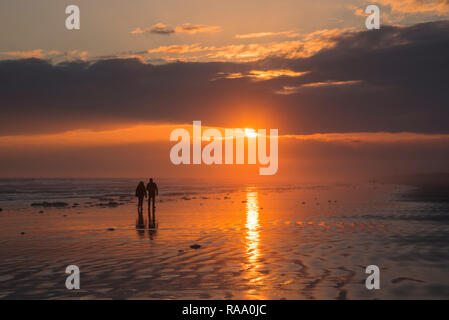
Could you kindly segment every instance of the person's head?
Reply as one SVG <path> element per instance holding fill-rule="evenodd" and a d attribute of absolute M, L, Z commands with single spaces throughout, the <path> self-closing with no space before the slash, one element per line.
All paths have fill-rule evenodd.
<path fill-rule="evenodd" d="M 145 182 L 141 181 L 139 182 L 139 186 L 142 185 L 144 185 L 144 183 Z"/>
<path fill-rule="evenodd" d="M 149 182 L 153 182 L 153 179 L 151 178 L 150 177 Z"/>

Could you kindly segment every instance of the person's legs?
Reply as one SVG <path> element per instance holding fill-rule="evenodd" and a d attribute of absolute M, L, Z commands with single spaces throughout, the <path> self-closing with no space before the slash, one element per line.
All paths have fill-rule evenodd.
<path fill-rule="evenodd" d="M 143 197 L 138 197 L 138 206 L 141 207 L 143 206 Z"/>
<path fill-rule="evenodd" d="M 152 212 L 151 223 L 153 228 L 155 225 L 155 197 L 154 195 L 150 197 L 151 200 Z M 150 202 L 149 204 L 149 211 L 150 209 Z"/>
<path fill-rule="evenodd" d="M 151 212 L 151 197 L 149 194 L 148 199 L 148 227 L 151 228 L 152 215 Z"/>
<path fill-rule="evenodd" d="M 143 208 L 140 206 L 138 206 L 138 226 L 140 227 L 144 224 L 143 213 Z"/>

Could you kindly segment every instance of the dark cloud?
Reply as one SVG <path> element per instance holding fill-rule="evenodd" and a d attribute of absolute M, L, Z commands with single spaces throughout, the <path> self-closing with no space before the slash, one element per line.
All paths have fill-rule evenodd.
<path fill-rule="evenodd" d="M 168 35 L 176 33 L 185 33 L 189 34 L 204 33 L 213 33 L 221 31 L 221 28 L 217 26 L 200 25 L 200 24 L 195 25 L 190 23 L 186 23 L 182 25 L 178 26 L 174 28 L 166 25 L 163 23 L 158 23 L 146 29 L 137 28 L 130 32 L 132 34 L 143 34 L 147 33 L 149 34 Z"/>
<path fill-rule="evenodd" d="M 449 133 L 449 79 L 449 21 L 440 21 L 404 27 L 383 27 L 379 30 L 352 32 L 338 36 L 336 46 L 322 51 L 309 58 L 291 59 L 276 57 L 250 63 L 173 63 L 162 65 L 145 64 L 135 59 L 113 59 L 94 62 L 76 62 L 53 65 L 43 60 L 31 59 L 0 62 L 0 135 L 30 132 L 53 132 L 78 128 L 99 128 L 109 125 L 144 122 L 189 122 L 200 119 L 208 125 L 239 126 L 247 124 L 280 129 L 282 133 L 338 132 L 371 131 Z M 299 77 L 282 76 L 266 81 L 257 81 L 248 77 L 229 79 L 217 77 L 217 74 L 247 73 L 251 70 L 266 70 L 279 68 L 308 73 Z M 347 82 L 354 85 L 309 85 L 313 83 L 341 84 Z M 286 94 L 278 94 L 286 88 L 303 88 L 299 90 L 291 90 Z"/>
<path fill-rule="evenodd" d="M 159 23 L 161 24 L 156 24 L 156 25 L 148 29 L 147 32 L 150 33 L 157 34 L 166 35 L 175 33 L 175 30 L 172 28 L 166 26 L 166 25 Z"/>

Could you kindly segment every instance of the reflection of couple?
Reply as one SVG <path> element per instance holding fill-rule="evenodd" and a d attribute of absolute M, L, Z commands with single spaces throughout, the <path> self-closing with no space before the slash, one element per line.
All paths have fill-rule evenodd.
<path fill-rule="evenodd" d="M 158 196 L 158 189 L 156 183 L 154 183 L 152 178 L 150 178 L 148 183 L 146 187 L 143 181 L 140 182 L 136 189 L 136 197 L 138 197 L 138 207 L 142 209 L 143 203 L 143 199 L 147 197 L 148 195 L 148 199 L 149 209 L 152 202 L 152 207 L 154 210 L 155 206 L 155 198 L 157 194 Z"/>

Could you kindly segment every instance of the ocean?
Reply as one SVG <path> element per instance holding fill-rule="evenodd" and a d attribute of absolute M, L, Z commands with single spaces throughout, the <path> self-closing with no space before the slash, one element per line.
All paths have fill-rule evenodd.
<path fill-rule="evenodd" d="M 408 196 L 413 189 L 405 186 L 373 184 L 301 184 L 279 185 L 247 184 L 215 184 L 198 181 L 155 180 L 160 190 L 155 213 L 156 224 L 150 228 L 136 228 L 138 213 L 134 191 L 139 179 L 18 179 L 0 180 L 0 299 L 309 299 L 449 299 L 449 252 L 447 248 L 449 236 L 449 204 L 443 202 L 415 201 Z M 81 290 L 67 290 L 65 268 L 70 265 L 78 266 L 81 273 Z M 365 268 L 374 264 L 380 269 L 380 290 L 368 290 L 365 284 L 368 275 Z M 142 215 L 148 222 L 148 206 L 145 202 Z"/>

